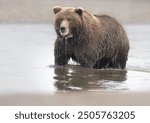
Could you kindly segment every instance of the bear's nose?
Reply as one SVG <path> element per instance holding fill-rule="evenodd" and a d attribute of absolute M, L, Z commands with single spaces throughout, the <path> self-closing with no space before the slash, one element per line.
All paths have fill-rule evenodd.
<path fill-rule="evenodd" d="M 63 34 L 65 31 L 65 27 L 61 26 L 63 27 L 60 27 L 60 30 Z"/>

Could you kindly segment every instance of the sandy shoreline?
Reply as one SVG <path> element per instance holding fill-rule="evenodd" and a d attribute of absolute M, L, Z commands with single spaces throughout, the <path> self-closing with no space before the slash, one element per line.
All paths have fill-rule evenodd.
<path fill-rule="evenodd" d="M 85 92 L 87 93 L 81 92 L 62 92 L 64 93 L 57 92 L 57 93 L 53 95 L 47 94 L 43 94 L 39 95 L 35 94 L 23 94 L 5 95 L 0 95 L 0 105 L 3 106 L 150 106 L 150 97 L 150 92 L 99 92 Z"/>

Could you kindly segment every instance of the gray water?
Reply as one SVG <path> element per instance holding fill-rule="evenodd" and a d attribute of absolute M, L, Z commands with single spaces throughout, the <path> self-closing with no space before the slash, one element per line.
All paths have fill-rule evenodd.
<path fill-rule="evenodd" d="M 150 25 L 125 25 L 126 30 L 129 38 L 131 47 L 127 64 L 127 70 L 112 70 L 114 69 L 107 70 L 103 70 L 84 68 L 78 65 L 72 61 L 69 62 L 69 65 L 62 67 L 54 66 L 54 58 L 53 53 L 54 47 L 54 43 L 56 36 L 53 25 L 43 24 L 7 24 L 0 24 L 0 94 L 26 93 L 54 93 L 60 91 L 97 91 L 95 92 L 104 91 L 149 91 L 150 89 Z"/>

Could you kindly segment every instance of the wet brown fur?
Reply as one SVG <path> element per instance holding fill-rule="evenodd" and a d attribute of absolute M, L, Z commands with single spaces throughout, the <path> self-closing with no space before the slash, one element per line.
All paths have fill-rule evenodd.
<path fill-rule="evenodd" d="M 56 14 L 55 21 L 55 28 L 57 35 L 57 39 L 56 39 L 54 52 L 55 58 L 55 64 L 58 65 L 65 65 L 67 64 L 69 59 L 71 58 L 75 61 L 83 66 L 93 68 L 119 68 L 123 69 L 126 67 L 126 63 L 128 56 L 129 47 L 129 43 L 128 38 L 124 29 L 116 20 L 109 16 L 105 15 L 93 15 L 84 10 L 83 11 L 82 15 L 79 15 L 79 14 L 75 12 L 73 8 L 66 8 L 61 10 Z M 61 36 L 58 31 L 59 26 L 61 22 L 64 18 L 65 19 L 69 20 L 69 24 L 73 37 L 71 38 L 66 39 Z"/>

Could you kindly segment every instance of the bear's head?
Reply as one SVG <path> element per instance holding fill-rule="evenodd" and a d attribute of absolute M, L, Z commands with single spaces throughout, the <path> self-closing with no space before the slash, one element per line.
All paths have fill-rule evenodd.
<path fill-rule="evenodd" d="M 54 6 L 53 9 L 53 11 L 55 15 L 55 29 L 58 36 L 61 37 L 65 38 L 65 39 L 78 37 L 81 32 L 82 28 L 81 30 L 83 23 L 82 25 L 82 21 L 83 9 L 82 8 L 66 7 Z"/>

